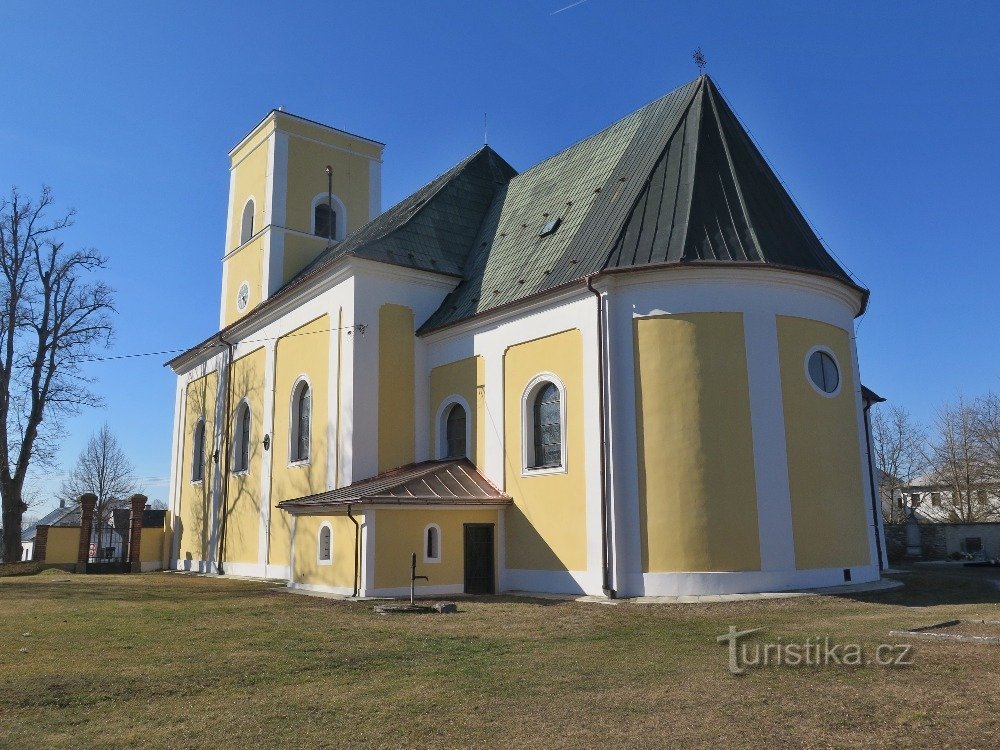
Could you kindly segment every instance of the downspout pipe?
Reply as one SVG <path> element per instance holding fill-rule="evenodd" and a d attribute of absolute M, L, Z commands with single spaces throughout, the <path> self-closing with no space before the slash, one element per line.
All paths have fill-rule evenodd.
<path fill-rule="evenodd" d="M 222 484 L 222 492 L 220 514 L 221 518 L 219 539 L 216 564 L 218 575 L 224 574 L 223 563 L 227 521 L 227 513 L 229 486 L 231 419 L 230 411 L 231 407 L 231 384 L 233 353 L 235 344 L 225 340 L 220 332 L 218 338 L 221 344 L 227 346 L 226 381 L 226 391 L 224 404 L 223 425 L 223 441 L 224 449 L 219 461 Z"/>
<path fill-rule="evenodd" d="M 602 588 L 605 596 L 611 599 L 617 598 L 617 593 L 612 585 L 610 566 L 610 542 L 607 489 L 606 409 L 606 397 L 605 392 L 607 383 L 605 362 L 606 358 L 603 313 L 603 300 L 600 292 L 594 288 L 593 283 L 596 273 L 587 277 L 587 287 L 596 297 L 598 352 L 599 414 L 600 488 L 602 561 Z"/>
<path fill-rule="evenodd" d="M 872 456 L 872 442 L 869 411 L 873 402 L 865 400 L 863 411 L 863 419 L 865 427 L 866 447 L 868 452 L 869 476 L 872 501 L 872 515 L 878 563 L 880 572 L 884 571 L 882 548 L 882 541 L 879 531 L 879 495 L 876 486 Z"/>
<path fill-rule="evenodd" d="M 360 555 L 360 539 L 361 529 L 357 519 L 352 513 L 352 507 L 349 503 L 347 506 L 347 517 L 351 520 L 355 527 L 354 567 L 353 590 L 352 596 L 356 598 L 359 594 Z"/>

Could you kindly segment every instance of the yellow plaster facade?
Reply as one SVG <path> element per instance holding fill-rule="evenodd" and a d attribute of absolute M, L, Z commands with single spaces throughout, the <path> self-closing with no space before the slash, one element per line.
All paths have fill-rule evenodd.
<path fill-rule="evenodd" d="M 378 407 L 378 472 L 409 464 L 414 461 L 415 399 L 414 390 L 414 348 L 415 344 L 413 311 L 409 307 L 392 304 L 383 304 L 379 310 Z"/>
<path fill-rule="evenodd" d="M 857 566 L 870 562 L 864 503 L 864 479 L 859 451 L 859 434 L 855 398 L 857 384 L 854 372 L 850 338 L 846 331 L 828 324 L 802 318 L 779 316 L 777 324 L 788 458 L 788 473 L 794 535 L 796 566 L 801 569 Z M 806 357 L 816 345 L 826 346 L 834 354 L 840 373 L 840 390 L 834 397 L 822 396 L 811 384 L 806 369 Z"/>
<path fill-rule="evenodd" d="M 417 588 L 427 586 L 464 585 L 464 524 L 499 524 L 498 511 L 494 509 L 450 509 L 436 510 L 414 509 L 379 509 L 375 511 L 375 588 L 382 589 L 409 587 L 410 581 L 411 553 L 417 553 L 417 574 L 428 576 L 429 581 L 417 581 Z M 440 562 L 428 563 L 424 561 L 425 528 L 434 523 L 440 528 Z M 494 530 L 494 570 L 497 570 L 497 534 Z"/>
<path fill-rule="evenodd" d="M 323 315 L 279 339 L 276 345 L 275 364 L 275 377 L 273 462 L 271 472 L 271 503 L 268 563 L 274 565 L 289 565 L 290 515 L 276 506 L 279 502 L 320 492 L 326 489 L 329 422 L 325 415 L 329 413 L 328 397 L 330 341 L 330 316 Z M 303 378 L 309 383 L 311 398 L 310 443 L 309 460 L 305 462 L 292 461 L 292 401 L 297 383 Z"/>
<path fill-rule="evenodd" d="M 295 551 L 292 580 L 297 583 L 348 589 L 353 589 L 354 583 L 355 526 L 345 513 L 321 516 L 303 515 L 296 518 L 294 539 Z M 331 560 L 329 564 L 319 562 L 319 532 L 324 523 L 331 526 Z"/>
<path fill-rule="evenodd" d="M 752 430 L 744 332 L 741 313 L 694 313 L 634 319 L 637 434 L 643 572 L 716 571 L 760 570 L 760 557 Z"/>
<path fill-rule="evenodd" d="M 506 564 L 508 568 L 581 571 L 587 567 L 583 399 L 583 344 L 581 331 L 575 329 L 509 347 L 504 354 L 505 489 L 515 502 L 506 512 Z M 564 385 L 567 466 L 558 471 L 541 473 L 523 470 L 522 399 L 526 388 L 534 377 L 546 372 L 556 375 Z"/>
<path fill-rule="evenodd" d="M 467 455 L 478 466 L 484 466 L 485 462 L 485 364 L 483 357 L 475 356 L 453 362 L 433 368 L 430 372 L 430 414 L 429 435 L 433 443 L 431 454 L 436 455 L 437 446 L 441 444 L 443 426 L 440 422 L 439 412 L 448 397 L 455 395 L 461 396 L 469 406 L 468 414 L 470 442 L 467 446 Z"/>
<path fill-rule="evenodd" d="M 69 564 L 77 562 L 79 550 L 79 542 L 81 530 L 79 526 L 71 527 L 49 526 L 46 548 L 46 556 L 44 562 L 50 564 Z"/>
<path fill-rule="evenodd" d="M 189 382 L 186 388 L 184 422 L 179 508 L 174 523 L 174 533 L 179 539 L 179 556 L 181 560 L 208 560 L 212 524 L 212 476 L 215 463 L 213 457 L 216 429 L 215 419 L 217 399 L 218 375 L 213 372 Z M 205 420 L 205 439 L 202 459 L 203 477 L 202 481 L 193 481 L 195 427 L 200 418 Z"/>
<path fill-rule="evenodd" d="M 223 521 L 223 562 L 257 563 L 258 556 L 261 474 L 263 447 L 263 432 L 262 425 L 265 351 L 262 347 L 258 349 L 234 360 L 231 370 L 231 406 L 229 420 L 231 436 L 234 423 L 233 417 L 242 402 L 248 403 L 251 413 L 249 451 L 249 468 L 242 472 L 229 472 L 228 496 L 225 503 L 225 517 Z M 232 461 L 233 441 L 231 437 L 228 443 L 230 456 L 226 459 Z"/>

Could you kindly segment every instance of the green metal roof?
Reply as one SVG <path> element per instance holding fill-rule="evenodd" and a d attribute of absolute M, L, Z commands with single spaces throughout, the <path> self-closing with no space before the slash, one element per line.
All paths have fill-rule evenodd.
<path fill-rule="evenodd" d="M 342 257 L 349 255 L 460 277 L 462 281 L 420 329 L 420 334 L 561 286 L 599 272 L 671 264 L 766 264 L 827 275 L 860 289 L 827 252 L 710 79 L 704 75 L 649 104 L 603 130 L 519 174 L 488 146 L 479 150 L 335 246 L 328 249 L 286 286 L 296 284 Z M 557 220 L 554 232 L 542 230 Z"/>

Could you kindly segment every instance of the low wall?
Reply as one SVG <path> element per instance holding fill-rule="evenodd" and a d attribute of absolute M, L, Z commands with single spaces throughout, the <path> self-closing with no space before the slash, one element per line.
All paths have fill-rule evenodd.
<path fill-rule="evenodd" d="M 922 559 L 931 560 L 942 560 L 957 552 L 966 552 L 967 540 L 976 538 L 980 539 L 984 551 L 989 557 L 1000 558 L 1000 523 L 920 523 Z M 888 557 L 892 561 L 904 560 L 906 549 L 906 524 L 885 524 L 885 534 Z"/>
<path fill-rule="evenodd" d="M 75 565 L 78 556 L 81 527 L 77 526 L 50 526 L 48 530 L 48 534 L 43 562 L 47 564 Z"/>

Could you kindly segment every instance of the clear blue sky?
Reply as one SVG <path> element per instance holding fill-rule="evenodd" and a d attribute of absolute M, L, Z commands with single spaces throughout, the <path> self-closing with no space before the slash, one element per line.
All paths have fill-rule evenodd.
<path fill-rule="evenodd" d="M 872 292 L 870 309 L 858 326 L 862 377 L 868 385 L 927 421 L 940 401 L 999 388 L 996 298 L 1000 228 L 1000 149 L 1000 7 L 995 3 L 622 2 L 557 0 L 529 2 L 117 3 L 7 2 L 0 9 L 0 184 L 35 193 L 43 182 L 52 186 L 61 205 L 77 207 L 79 221 L 65 239 L 98 248 L 110 257 L 109 282 L 117 289 L 118 327 L 113 354 L 188 347 L 216 330 L 228 185 L 227 151 L 274 106 L 385 142 L 383 205 L 389 206 L 481 145 L 483 112 L 489 112 L 490 144 L 521 170 L 697 76 L 690 52 L 701 45 L 712 75 L 829 247 Z M 166 498 L 174 383 L 160 356 L 91 365 L 107 408 L 88 412 L 67 424 L 61 458 L 68 468 L 90 434 L 106 420 L 125 444 L 152 498 Z"/>

